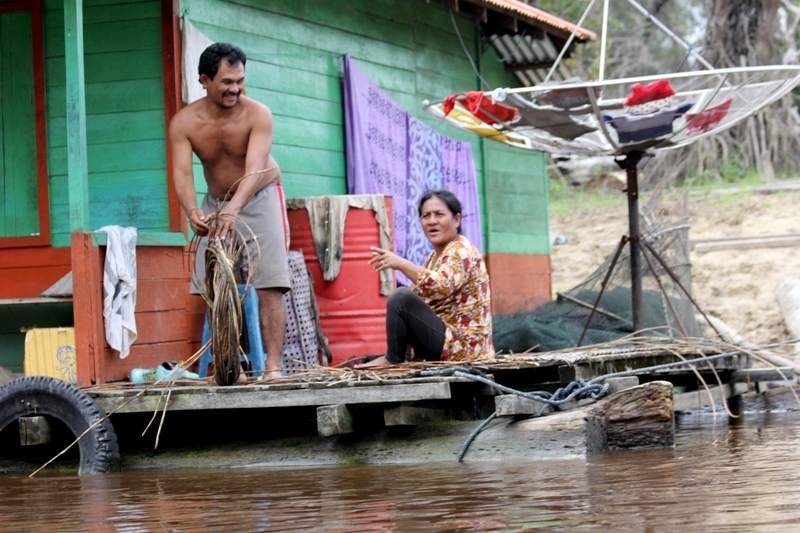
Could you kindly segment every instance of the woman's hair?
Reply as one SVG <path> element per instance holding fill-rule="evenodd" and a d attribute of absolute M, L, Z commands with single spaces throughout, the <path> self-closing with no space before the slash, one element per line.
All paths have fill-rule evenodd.
<path fill-rule="evenodd" d="M 420 200 L 418 206 L 418 216 L 422 217 L 422 210 L 423 204 L 433 197 L 437 198 L 444 202 L 448 209 L 454 217 L 462 214 L 462 207 L 460 202 L 456 196 L 449 191 L 442 189 L 430 190 L 425 193 Z M 457 232 L 460 234 L 462 232 L 460 223 L 457 228 Z"/>

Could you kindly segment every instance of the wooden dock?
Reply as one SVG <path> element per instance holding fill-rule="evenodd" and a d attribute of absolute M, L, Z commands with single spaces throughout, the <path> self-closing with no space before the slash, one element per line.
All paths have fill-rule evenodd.
<path fill-rule="evenodd" d="M 350 380 L 323 379 L 310 373 L 272 383 L 252 383 L 221 387 L 210 382 L 182 381 L 173 384 L 104 386 L 84 389 L 107 413 L 138 413 L 162 410 L 179 411 L 233 409 L 276 409 L 302 407 L 317 407 L 318 433 L 325 436 L 348 433 L 353 426 L 353 406 L 372 406 L 384 409 L 386 426 L 404 425 L 456 416 L 463 420 L 465 414 L 472 416 L 478 403 L 487 413 L 497 410 L 504 416 L 520 416 L 534 414 L 540 407 L 498 391 L 491 386 L 468 377 L 448 375 L 424 376 L 425 370 L 446 371 L 451 365 L 433 365 L 404 372 L 390 371 L 350 371 Z M 554 391 L 576 380 L 587 381 L 602 377 L 701 357 L 697 350 L 681 350 L 648 347 L 644 348 L 625 348 L 609 350 L 580 350 L 513 356 L 472 364 L 490 381 L 518 391 Z M 676 410 L 703 405 L 710 397 L 698 379 L 699 374 L 713 390 L 711 398 L 718 400 L 739 395 L 746 390 L 740 383 L 752 380 L 746 369 L 749 365 L 748 357 L 738 353 L 708 361 L 699 360 L 692 366 L 675 367 L 630 377 L 614 386 L 618 389 L 659 380 L 687 390 L 687 394 L 676 396 Z M 766 380 L 781 379 L 774 370 L 765 375 L 752 374 L 752 379 Z M 588 402 L 573 402 L 552 411 L 574 409 Z"/>
<path fill-rule="evenodd" d="M 212 384 L 211 379 L 144 384 L 116 383 L 74 390 L 95 400 L 94 411 L 111 415 L 104 423 L 116 439 L 95 435 L 99 448 L 86 445 L 87 464 L 105 472 L 118 449 L 125 451 L 124 468 L 365 464 L 452 461 L 529 461 L 576 458 L 611 450 L 672 447 L 675 442 L 675 411 L 692 411 L 728 400 L 725 407 L 734 415 L 741 395 L 762 381 L 780 381 L 792 377 L 791 369 L 753 368 L 747 353 L 710 348 L 641 345 L 505 356 L 461 366 L 450 363 L 411 363 L 390 368 L 362 370 L 323 368 L 265 383 L 253 382 L 223 387 Z M 21 446 L 43 441 L 46 420 L 34 410 L 26 416 Z M 108 443 L 111 453 L 88 455 Z M 52 384 L 44 382 L 38 385 L 44 395 Z M 70 395 L 65 401 L 81 403 Z"/>

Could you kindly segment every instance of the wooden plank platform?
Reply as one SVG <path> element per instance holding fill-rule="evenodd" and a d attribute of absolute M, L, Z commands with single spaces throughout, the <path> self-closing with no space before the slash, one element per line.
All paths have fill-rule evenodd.
<path fill-rule="evenodd" d="M 107 412 L 151 412 L 162 407 L 171 388 L 168 410 L 189 410 L 342 406 L 358 404 L 386 404 L 432 400 L 461 400 L 467 397 L 492 396 L 498 393 L 486 385 L 465 377 L 445 376 L 420 376 L 421 369 L 410 369 L 401 376 L 388 372 L 385 380 L 372 377 L 358 381 L 330 381 L 312 376 L 264 384 L 254 383 L 219 388 L 209 382 L 182 382 L 171 387 L 167 384 L 151 387 L 142 393 L 143 385 L 121 384 L 117 386 L 90 387 L 84 390 Z M 477 362 L 472 365 L 497 383 L 521 390 L 551 390 L 577 379 L 587 380 L 600 376 L 700 357 L 697 349 L 677 353 L 672 349 L 648 346 L 643 348 L 579 350 L 512 356 L 493 362 Z M 717 371 L 735 371 L 748 365 L 747 357 L 739 355 L 731 355 L 709 361 L 697 361 L 696 366 L 700 372 L 708 372 L 712 366 Z M 689 366 L 655 372 L 650 375 L 679 377 L 691 374 Z M 453 383 L 460 383 L 455 394 L 451 388 Z"/>
<path fill-rule="evenodd" d="M 423 381 L 418 383 L 352 382 L 332 387 L 325 384 L 301 384 L 288 388 L 284 385 L 255 385 L 222 387 L 214 386 L 174 386 L 169 394 L 168 410 L 191 410 L 288 407 L 362 404 L 451 399 L 450 383 L 469 381 L 462 378 L 439 378 L 438 381 Z M 156 411 L 163 408 L 168 392 L 166 387 L 154 387 L 121 408 L 124 403 L 142 393 L 141 389 L 131 388 L 112 390 L 97 390 L 87 389 L 86 391 L 106 413 L 114 412 L 125 413 Z"/>

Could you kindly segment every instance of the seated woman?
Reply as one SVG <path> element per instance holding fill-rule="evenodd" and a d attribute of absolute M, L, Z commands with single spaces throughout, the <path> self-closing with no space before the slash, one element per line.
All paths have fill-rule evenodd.
<path fill-rule="evenodd" d="M 399 270 L 415 284 L 410 288 L 401 287 L 390 296 L 387 303 L 387 354 L 355 368 L 364 368 L 405 362 L 408 346 L 413 347 L 415 358 L 432 361 L 443 360 L 468 360 L 493 356 L 491 302 L 488 273 L 481 253 L 461 232 L 462 209 L 459 200 L 450 192 L 444 190 L 428 191 L 420 200 L 418 212 L 425 235 L 435 248 L 422 268 L 388 250 L 373 248 L 370 262 L 378 272 L 388 268 Z"/>

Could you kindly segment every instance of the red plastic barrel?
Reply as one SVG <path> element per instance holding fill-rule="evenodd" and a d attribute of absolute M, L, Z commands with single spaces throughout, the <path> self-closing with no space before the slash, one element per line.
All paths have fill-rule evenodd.
<path fill-rule="evenodd" d="M 313 287 L 320 311 L 320 321 L 322 330 L 329 342 L 332 355 L 331 365 L 339 364 L 354 356 L 381 354 L 386 352 L 386 339 L 385 322 L 387 297 L 380 294 L 379 275 L 368 262 L 371 257 L 370 246 L 379 246 L 379 229 L 374 212 L 350 207 L 345 220 L 341 270 L 334 281 L 324 281 L 313 240 L 307 209 L 290 209 L 287 214 L 290 228 L 291 249 L 303 251 L 307 266 L 313 277 Z M 385 197 L 388 221 L 392 222 L 391 198 Z"/>

